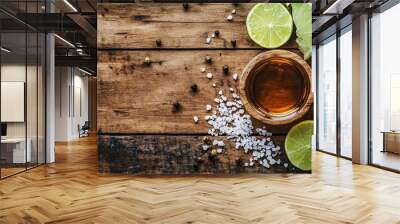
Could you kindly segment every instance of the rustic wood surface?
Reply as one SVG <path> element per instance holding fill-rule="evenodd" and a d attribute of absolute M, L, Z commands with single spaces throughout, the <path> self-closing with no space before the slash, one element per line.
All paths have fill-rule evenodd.
<path fill-rule="evenodd" d="M 189 4 L 189 8 L 186 12 L 181 4 L 174 3 L 120 4 L 113 4 L 106 3 L 98 5 L 98 48 L 127 48 L 140 49 L 157 48 L 156 40 L 160 39 L 162 43 L 161 48 L 233 48 L 229 41 L 236 40 L 237 44 L 237 48 L 261 48 L 250 40 L 247 34 L 245 22 L 248 13 L 255 3 L 241 3 L 236 6 L 228 3 L 193 3 Z M 206 38 L 216 30 L 220 31 L 220 38 L 214 38 L 211 44 L 206 44 Z M 297 48 L 294 37 L 292 40 L 280 48 Z M 234 8 L 237 11 L 232 22 L 228 21 L 227 17 Z"/>
<path fill-rule="evenodd" d="M 100 51 L 98 55 L 98 79 L 99 83 L 98 112 L 98 126 L 102 132 L 131 133 L 196 133 L 206 134 L 209 126 L 203 118 L 208 114 L 205 109 L 207 104 L 214 105 L 214 99 L 217 95 L 218 90 L 223 89 L 228 96 L 230 87 L 236 88 L 239 82 L 232 79 L 232 73 L 240 74 L 247 63 L 261 51 L 255 50 L 239 50 L 231 51 L 227 50 L 187 51 L 156 51 Z M 267 126 L 268 130 L 277 133 L 286 133 L 290 125 Z M 182 108 L 181 112 L 173 113 L 172 106 L 175 101 L 181 102 Z M 198 93 L 192 94 L 190 88 L 191 84 L 197 84 L 199 88 Z M 222 71 L 223 65 L 228 65 L 230 69 L 230 74 L 226 76 Z M 213 62 L 210 66 L 203 60 L 207 55 L 212 57 Z M 147 56 L 153 62 L 149 66 L 143 63 Z M 193 123 L 193 116 L 198 116 L 201 121 L 197 124 Z M 207 72 L 213 72 L 213 79 L 209 80 L 206 76 Z M 205 66 L 207 70 L 204 74 L 199 70 Z M 312 112 L 304 119 L 312 119 Z M 254 121 L 257 127 L 265 125 Z M 212 87 L 213 82 L 217 84 L 217 88 Z"/>
<path fill-rule="evenodd" d="M 157 174 L 178 175 L 182 174 L 186 175 L 191 174 L 232 174 L 256 172 L 257 173 L 271 173 L 304 172 L 290 165 L 286 168 L 282 165 L 288 161 L 283 149 L 274 159 L 281 161 L 280 165 L 277 164 L 268 169 L 258 165 L 256 161 L 254 166 L 245 167 L 243 163 L 248 163 L 251 155 L 243 152 L 245 151 L 235 149 L 234 142 L 228 141 L 223 137 L 209 137 L 211 141 L 215 139 L 220 140 L 224 140 L 226 144 L 225 150 L 220 154 L 212 155 L 211 149 L 206 151 L 202 150 L 203 136 L 195 136 L 191 135 L 181 136 L 155 135 L 135 135 L 123 136 L 115 135 L 111 136 L 107 135 L 98 135 L 98 142 L 99 145 L 98 150 L 99 171 L 104 172 L 151 175 Z M 273 137 L 274 144 L 283 145 L 284 141 L 284 136 Z"/>
<path fill-rule="evenodd" d="M 147 173 L 163 173 L 170 172 L 177 173 L 186 171 L 177 162 L 179 155 L 174 152 L 178 144 L 187 147 L 183 151 L 188 159 L 202 152 L 197 148 L 201 143 L 200 138 L 206 135 L 210 127 L 205 120 L 207 104 L 214 105 L 214 99 L 221 88 L 227 96 L 230 87 L 237 89 L 239 82 L 232 79 L 232 74 L 236 73 L 240 75 L 248 62 L 260 53 L 266 51 L 255 44 L 248 37 L 245 24 L 246 16 L 254 3 L 241 3 L 236 6 L 229 3 L 202 4 L 190 2 L 188 10 L 184 10 L 181 3 L 111 4 L 99 4 L 98 20 L 98 129 L 101 134 L 99 145 L 100 155 L 99 168 L 111 172 L 110 164 L 123 169 L 135 164 Z M 300 121 L 314 118 L 312 109 L 302 119 L 288 125 L 272 126 L 253 120 L 254 127 L 265 127 L 281 139 L 277 144 L 283 148 L 284 136 L 293 125 Z M 221 167 L 212 173 L 231 173 L 231 157 L 243 154 L 242 149 L 238 151 L 227 145 L 228 157 L 221 156 Z M 292 39 L 281 48 L 300 54 L 293 34 Z M 134 163 L 135 155 L 123 154 L 132 149 L 139 150 L 144 157 Z M 208 45 L 205 39 L 217 29 L 221 34 Z M 183 106 L 179 112 L 173 113 L 173 102 L 178 102 Z M 155 148 L 158 149 L 158 157 L 142 153 Z M 237 12 L 230 23 L 226 18 L 234 8 Z M 224 76 L 222 68 L 225 64 L 229 66 L 230 75 Z M 195 83 L 198 87 L 198 93 L 192 93 L 190 87 Z M 205 56 L 211 56 L 212 61 L 211 65 L 205 62 Z M 193 123 L 193 116 L 197 116 L 201 119 L 198 124 Z M 214 78 L 210 81 L 205 75 L 210 71 Z M 168 169 L 160 169 L 160 164 L 170 164 Z M 206 173 L 208 165 L 204 165 L 201 171 Z M 161 46 L 156 45 L 156 39 L 161 39 Z M 231 40 L 236 40 L 236 47 L 231 46 Z M 206 67 L 206 72 L 201 72 L 202 67 Z M 112 145 L 107 139 L 114 139 Z M 253 172 L 266 172 L 254 169 Z M 156 140 L 156 136 L 161 136 L 160 140 Z M 211 86 L 216 82 L 217 88 Z M 119 145 L 114 148 L 114 143 Z M 119 157 L 127 160 L 122 161 Z M 283 169 L 282 164 L 279 169 Z"/>

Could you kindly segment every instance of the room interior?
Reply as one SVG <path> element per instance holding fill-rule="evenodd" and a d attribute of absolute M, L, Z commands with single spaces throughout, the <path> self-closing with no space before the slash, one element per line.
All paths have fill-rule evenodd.
<path fill-rule="evenodd" d="M 1 121 L 0 172 L 0 223 L 115 223 L 398 223 L 400 219 L 398 197 L 400 165 L 400 104 L 396 97 L 400 90 L 400 68 L 397 59 L 399 32 L 395 27 L 400 19 L 400 4 L 395 0 L 361 1 L 345 0 L 303 1 L 312 4 L 312 57 L 306 60 L 297 41 L 296 24 L 288 42 L 276 49 L 295 54 L 294 58 L 304 64 L 306 74 L 310 68 L 310 77 L 304 82 L 311 88 L 304 92 L 310 99 L 304 114 L 292 122 L 276 125 L 250 111 L 248 105 L 255 102 L 253 96 L 240 94 L 250 85 L 241 85 L 245 68 L 259 55 L 271 51 L 252 40 L 246 26 L 247 16 L 257 2 L 168 2 L 137 0 L 5 0 L 0 2 L 0 101 Z M 209 131 L 219 125 L 208 121 L 222 101 L 237 103 L 234 93 L 242 100 L 249 96 L 247 107 L 242 108 L 258 132 L 250 137 L 269 139 L 269 148 L 276 157 L 249 153 L 225 136 L 212 136 Z M 286 139 L 295 124 L 314 120 L 310 155 L 311 161 L 309 170 L 291 161 L 286 150 Z M 293 18 L 292 6 L 286 5 L 290 12 Z"/>

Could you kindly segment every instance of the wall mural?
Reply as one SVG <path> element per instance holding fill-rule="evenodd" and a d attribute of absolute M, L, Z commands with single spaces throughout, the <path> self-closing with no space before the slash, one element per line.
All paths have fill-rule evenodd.
<path fill-rule="evenodd" d="M 311 3 L 239 3 L 235 4 L 225 3 L 151 3 L 145 4 L 125 3 L 121 4 L 105 3 L 99 5 L 98 22 L 98 131 L 99 171 L 134 174 L 225 174 L 248 173 L 311 173 L 311 140 L 313 132 L 313 98 L 310 63 L 312 51 Z"/>

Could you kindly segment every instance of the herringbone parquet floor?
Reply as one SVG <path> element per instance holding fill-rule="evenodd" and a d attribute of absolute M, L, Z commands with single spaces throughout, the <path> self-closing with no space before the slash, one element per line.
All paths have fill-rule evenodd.
<path fill-rule="evenodd" d="M 98 174 L 96 170 L 96 145 L 94 137 L 79 141 L 57 145 L 57 163 L 40 167 L 22 174 L 0 181 L 0 223 L 119 223 L 211 223 L 215 224 L 234 223 L 368 223 L 376 224 L 400 223 L 400 175 L 381 170 L 373 167 L 353 165 L 348 161 L 320 153 L 314 153 L 313 175 L 247 175 L 231 177 L 160 177 L 148 178 Z"/>

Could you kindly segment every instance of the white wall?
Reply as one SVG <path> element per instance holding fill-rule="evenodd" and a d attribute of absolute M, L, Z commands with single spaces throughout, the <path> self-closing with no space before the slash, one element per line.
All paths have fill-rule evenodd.
<path fill-rule="evenodd" d="M 76 68 L 68 67 L 56 67 L 55 100 L 55 141 L 67 141 L 79 138 L 78 125 L 83 125 L 85 121 L 88 121 L 88 78 Z"/>

